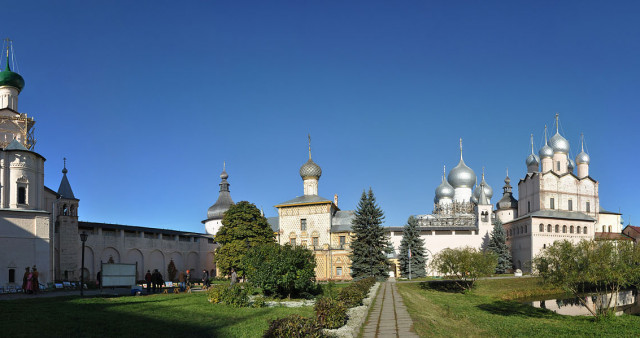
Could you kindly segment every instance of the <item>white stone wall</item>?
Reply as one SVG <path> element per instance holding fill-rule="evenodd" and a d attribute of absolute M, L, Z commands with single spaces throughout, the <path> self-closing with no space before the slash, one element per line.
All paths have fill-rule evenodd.
<path fill-rule="evenodd" d="M 205 225 L 206 233 L 211 235 L 215 235 L 221 227 L 222 225 L 222 219 L 213 219 L 205 221 Z"/>
<path fill-rule="evenodd" d="M 4 86 L 0 88 L 0 109 L 7 108 L 11 109 L 18 112 L 18 93 L 19 95 L 18 89 L 12 87 Z"/>
<path fill-rule="evenodd" d="M 597 232 L 604 232 L 621 233 L 623 229 L 623 225 L 621 223 L 621 215 L 615 214 L 603 213 L 599 213 L 595 227 Z"/>
<path fill-rule="evenodd" d="M 464 188 L 455 188 L 454 191 L 454 200 L 458 202 L 469 202 L 471 198 L 472 194 L 472 189 L 470 188 L 466 188 L 462 187 Z"/>
<path fill-rule="evenodd" d="M 16 277 L 16 285 L 21 286 L 25 267 L 31 267 L 36 265 L 39 272 L 39 281 L 43 283 L 51 281 L 50 264 L 50 248 L 49 235 L 50 229 L 49 216 L 46 212 L 30 211 L 20 211 L 0 210 L 0 286 L 6 286 L 9 280 L 9 269 L 15 269 Z"/>
<path fill-rule="evenodd" d="M 40 210 L 45 209 L 44 202 L 44 159 L 31 152 L 23 151 L 2 151 L 0 154 L 0 179 L 1 189 L 0 198 L 2 199 L 1 204 L 3 208 Z M 17 192 L 20 185 L 26 188 L 27 204 L 18 204 L 18 194 Z"/>

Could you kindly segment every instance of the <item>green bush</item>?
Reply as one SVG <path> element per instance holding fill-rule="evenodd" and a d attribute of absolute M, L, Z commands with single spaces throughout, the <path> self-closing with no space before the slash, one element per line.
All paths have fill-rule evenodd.
<path fill-rule="evenodd" d="M 259 308 L 266 307 L 266 300 L 264 296 L 260 295 L 255 297 L 254 298 L 251 306 L 255 308 Z"/>
<path fill-rule="evenodd" d="M 312 251 L 300 246 L 280 245 L 272 243 L 259 245 L 250 249 L 241 261 L 249 281 L 257 287 L 261 288 L 265 296 L 288 297 L 303 296 L 307 298 L 318 291 L 315 282 L 315 259 Z"/>
<path fill-rule="evenodd" d="M 238 284 L 231 285 L 220 284 L 216 285 L 213 285 L 207 292 L 209 302 L 216 304 L 224 304 L 229 305 L 235 307 L 245 307 L 249 306 L 249 295 L 251 291 L 249 287 L 244 287 Z"/>
<path fill-rule="evenodd" d="M 375 284 L 376 280 L 374 277 L 367 278 L 356 281 L 344 288 L 338 293 L 337 300 L 343 302 L 346 307 L 349 308 L 357 306 L 362 305 L 362 301 L 366 298 L 372 286 Z"/>
<path fill-rule="evenodd" d="M 293 314 L 286 317 L 271 321 L 269 327 L 265 332 L 263 336 L 265 338 L 274 338 L 278 337 L 295 338 L 309 337 L 314 338 L 322 338 L 326 337 L 322 332 L 321 328 L 315 320 L 311 318 L 306 318 L 296 314 Z"/>
<path fill-rule="evenodd" d="M 347 316 L 346 312 L 347 308 L 343 302 L 327 297 L 321 297 L 316 302 L 314 308 L 316 315 L 316 320 L 321 327 L 328 329 L 335 329 L 344 325 L 347 320 Z"/>

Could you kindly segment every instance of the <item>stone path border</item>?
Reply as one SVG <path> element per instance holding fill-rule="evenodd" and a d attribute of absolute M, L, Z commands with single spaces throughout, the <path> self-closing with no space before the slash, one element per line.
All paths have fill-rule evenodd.
<path fill-rule="evenodd" d="M 373 287 L 369 291 L 368 296 L 363 301 L 363 305 L 347 309 L 348 320 L 345 325 L 337 329 L 325 329 L 323 330 L 325 334 L 331 337 L 348 338 L 357 337 L 365 321 L 371 305 L 376 297 L 376 295 L 381 284 L 380 282 L 376 282 Z"/>
<path fill-rule="evenodd" d="M 395 278 L 390 278 L 382 287 L 367 321 L 364 327 L 363 338 L 376 337 L 419 337 L 416 333 L 412 331 L 413 323 L 399 293 L 398 294 Z"/>

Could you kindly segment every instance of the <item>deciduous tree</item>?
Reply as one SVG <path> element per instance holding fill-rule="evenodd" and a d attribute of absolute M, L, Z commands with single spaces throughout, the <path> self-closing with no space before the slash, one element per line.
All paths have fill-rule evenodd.
<path fill-rule="evenodd" d="M 274 233 L 269 225 L 267 220 L 255 205 L 246 201 L 242 201 L 232 206 L 225 213 L 222 222 L 222 226 L 216 234 L 215 239 L 220 246 L 216 249 L 215 260 L 218 268 L 225 274 L 230 274 L 233 267 L 239 275 L 244 273 L 241 263 L 243 257 L 250 248 L 263 243 L 275 243 L 275 238 Z"/>
<path fill-rule="evenodd" d="M 432 262 L 433 268 L 438 271 L 446 277 L 452 279 L 461 289 L 465 290 L 473 288 L 478 278 L 493 273 L 497 262 L 497 255 L 489 251 L 483 251 L 469 247 L 463 248 L 447 248 L 439 252 L 434 258 Z"/>

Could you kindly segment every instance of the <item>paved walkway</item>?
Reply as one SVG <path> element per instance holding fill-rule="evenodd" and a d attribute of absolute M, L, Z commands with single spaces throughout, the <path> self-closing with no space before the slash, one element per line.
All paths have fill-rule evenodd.
<path fill-rule="evenodd" d="M 363 337 L 367 338 L 372 337 L 418 337 L 416 333 L 412 332 L 413 323 L 397 290 L 395 278 L 389 278 L 389 280 L 381 286 L 376 297 L 375 303 L 364 328 L 364 332 Z"/>

